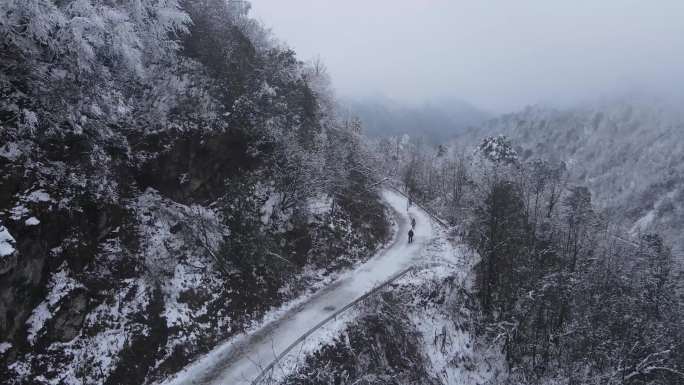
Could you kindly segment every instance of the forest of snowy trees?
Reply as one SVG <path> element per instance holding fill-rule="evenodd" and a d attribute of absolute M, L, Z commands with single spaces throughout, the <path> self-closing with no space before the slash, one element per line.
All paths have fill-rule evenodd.
<path fill-rule="evenodd" d="M 459 146 L 426 146 L 423 141 L 398 138 L 381 139 L 376 146 L 385 149 L 384 169 L 395 176 L 415 198 L 433 209 L 455 225 L 482 258 L 476 268 L 476 294 L 483 313 L 482 331 L 495 343 L 501 343 L 510 368 L 510 383 L 537 383 L 674 384 L 682 380 L 684 371 L 684 328 L 681 321 L 684 305 L 678 286 L 682 279 L 680 265 L 661 236 L 656 233 L 643 233 L 635 238 L 596 206 L 589 188 L 577 184 L 570 178 L 566 164 L 533 157 L 523 160 L 505 135 L 482 139 L 473 154 Z"/>
<path fill-rule="evenodd" d="M 569 176 L 592 191 L 595 203 L 610 216 L 613 222 L 626 226 L 626 232 L 635 235 L 641 232 L 659 232 L 679 255 L 684 255 L 684 244 L 680 236 L 684 227 L 684 210 L 681 206 L 684 190 L 682 180 L 683 170 L 684 138 L 681 134 L 684 122 L 681 112 L 673 101 L 661 98 L 641 96 L 625 97 L 562 109 L 539 106 L 528 107 L 518 112 L 501 116 L 488 122 L 477 129 L 459 135 L 457 142 L 476 144 L 483 136 L 503 134 L 508 136 L 523 160 L 540 157 L 556 162 L 565 162 Z"/>

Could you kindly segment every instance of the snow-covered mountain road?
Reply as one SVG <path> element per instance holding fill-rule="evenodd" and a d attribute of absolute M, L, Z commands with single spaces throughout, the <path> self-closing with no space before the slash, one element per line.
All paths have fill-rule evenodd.
<path fill-rule="evenodd" d="M 394 211 L 397 224 L 396 235 L 389 245 L 368 261 L 350 272 L 344 274 L 334 283 L 279 318 L 263 326 L 255 332 L 225 343 L 187 367 L 173 378 L 166 381 L 164 385 L 223 384 L 229 385 L 248 384 L 258 376 L 262 369 L 271 363 L 276 356 L 314 326 L 331 315 L 336 309 L 340 309 L 371 290 L 376 286 L 416 262 L 422 250 L 433 234 L 432 221 L 426 213 L 414 206 L 407 211 L 407 200 L 396 192 L 386 190 L 382 193 L 383 198 Z M 416 219 L 414 243 L 408 245 L 407 234 L 411 217 Z"/>

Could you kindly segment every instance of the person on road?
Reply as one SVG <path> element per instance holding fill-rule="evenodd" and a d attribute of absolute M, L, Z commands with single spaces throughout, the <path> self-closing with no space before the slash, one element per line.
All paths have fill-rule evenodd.
<path fill-rule="evenodd" d="M 411 225 L 412 229 L 415 229 L 416 224 L 416 220 L 415 218 L 411 218 Z"/>
<path fill-rule="evenodd" d="M 408 233 L 408 243 L 412 243 L 413 242 L 413 238 L 414 234 L 413 229 L 410 229 Z"/>

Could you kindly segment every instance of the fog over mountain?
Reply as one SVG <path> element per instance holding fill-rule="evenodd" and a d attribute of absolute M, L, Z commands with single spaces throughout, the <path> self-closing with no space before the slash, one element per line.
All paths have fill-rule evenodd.
<path fill-rule="evenodd" d="M 386 137 L 406 134 L 413 137 L 421 137 L 433 144 L 442 143 L 460 134 L 467 128 L 479 126 L 493 115 L 477 108 L 459 99 L 446 99 L 414 105 L 395 101 L 381 97 L 369 98 L 354 100 L 349 100 L 343 103 L 351 114 L 359 117 L 363 125 L 364 133 L 371 137 Z"/>
<path fill-rule="evenodd" d="M 511 112 L 536 103 L 564 106 L 588 99 L 638 90 L 681 97 L 684 83 L 684 2 L 677 0 L 650 2 L 631 0 L 576 1 L 568 2 L 537 0 L 505 1 L 402 0 L 346 1 L 320 0 L 254 0 L 253 14 L 268 24 L 279 37 L 295 48 L 304 60 L 319 56 L 325 61 L 340 94 L 354 99 L 377 94 L 415 104 L 446 97 L 459 97 L 483 109 L 499 112 Z"/>

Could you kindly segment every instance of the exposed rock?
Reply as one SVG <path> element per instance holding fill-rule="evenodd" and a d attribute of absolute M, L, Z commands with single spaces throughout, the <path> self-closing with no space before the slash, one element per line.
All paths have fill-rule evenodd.
<path fill-rule="evenodd" d="M 72 294 L 63 300 L 61 305 L 53 321 L 52 330 L 52 334 L 57 341 L 66 342 L 70 341 L 79 334 L 84 320 L 87 313 L 88 299 L 87 293 L 83 290 L 77 290 Z"/>
<path fill-rule="evenodd" d="M 249 139 L 246 133 L 241 130 L 229 130 L 231 131 L 208 135 L 200 133 L 195 133 L 174 139 L 164 138 L 170 141 L 168 145 L 169 149 L 145 163 L 136 179 L 141 187 L 152 187 L 168 197 L 182 203 L 208 201 L 215 199 L 225 192 L 225 186 L 224 181 L 228 178 L 253 169 L 258 166 L 259 161 L 250 154 L 248 150 Z M 152 136 L 148 141 L 165 140 Z"/>

